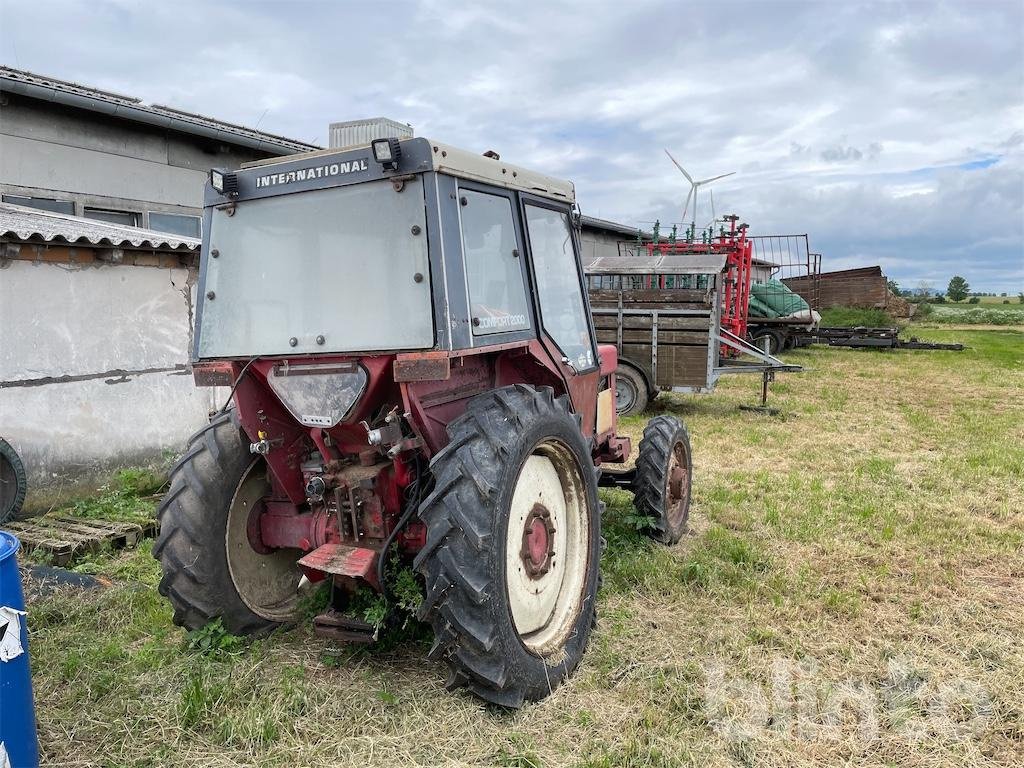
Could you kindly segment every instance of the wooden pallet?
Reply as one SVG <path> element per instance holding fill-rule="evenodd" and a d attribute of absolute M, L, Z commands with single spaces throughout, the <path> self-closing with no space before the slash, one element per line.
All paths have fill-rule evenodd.
<path fill-rule="evenodd" d="M 106 546 L 116 550 L 135 546 L 141 539 L 154 536 L 158 530 L 156 520 L 142 525 L 136 523 L 77 518 L 55 515 L 47 515 L 20 521 L 12 521 L 3 528 L 18 537 L 25 550 L 37 549 L 49 553 L 53 565 L 62 566 L 81 556 L 98 550 Z"/>

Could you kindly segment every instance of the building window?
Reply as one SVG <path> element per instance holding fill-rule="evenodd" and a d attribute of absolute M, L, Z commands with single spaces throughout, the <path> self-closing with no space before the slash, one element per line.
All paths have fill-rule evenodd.
<path fill-rule="evenodd" d="M 105 221 L 113 223 L 131 226 L 139 226 L 140 213 L 134 212 L 85 207 L 84 211 L 84 217 L 86 218 Z"/>
<path fill-rule="evenodd" d="M 182 236 L 197 238 L 201 237 L 201 219 L 197 216 L 182 215 L 166 213 L 149 212 L 149 228 L 156 231 L 176 234 Z"/>
<path fill-rule="evenodd" d="M 19 196 L 3 195 L 2 202 L 44 210 L 59 213 L 74 215 L 74 203 L 71 201 L 34 197 L 23 197 Z"/>

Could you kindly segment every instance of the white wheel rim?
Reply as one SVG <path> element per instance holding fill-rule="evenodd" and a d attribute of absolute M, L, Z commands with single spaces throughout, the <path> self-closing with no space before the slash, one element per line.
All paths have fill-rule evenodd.
<path fill-rule="evenodd" d="M 565 446 L 552 439 L 538 445 L 524 463 L 517 479 L 511 502 L 506 538 L 506 581 L 509 605 L 514 625 L 522 643 L 534 654 L 548 656 L 563 648 L 581 610 L 588 566 L 590 529 L 586 488 L 573 453 Z"/>
<path fill-rule="evenodd" d="M 302 553 L 295 549 L 280 549 L 262 554 L 253 549 L 248 537 L 248 520 L 253 507 L 271 489 L 262 460 L 257 459 L 247 469 L 231 501 L 226 528 L 227 564 L 232 581 L 239 596 L 249 609 L 264 619 L 280 622 L 287 621 L 295 616 L 303 592 L 300 588 L 304 575 L 296 562 Z"/>

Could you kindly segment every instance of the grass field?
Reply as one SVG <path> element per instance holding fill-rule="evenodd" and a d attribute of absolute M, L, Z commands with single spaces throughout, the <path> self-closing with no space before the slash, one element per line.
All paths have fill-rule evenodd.
<path fill-rule="evenodd" d="M 653 410 L 681 415 L 691 428 L 695 466 L 690 534 L 670 550 L 648 543 L 631 526 L 628 495 L 610 491 L 598 626 L 578 674 L 547 700 L 514 713 L 488 709 L 466 694 L 445 692 L 443 668 L 423 660 L 425 641 L 403 640 L 369 653 L 337 647 L 301 627 L 248 643 L 212 629 L 189 637 L 170 623 L 170 608 L 155 592 L 158 570 L 146 551 L 94 557 L 79 567 L 113 580 L 110 588 L 33 597 L 29 606 L 34 680 L 44 764 L 70 766 L 367 766 L 789 766 L 794 765 L 1019 766 L 1024 745 L 1024 329 L 913 328 L 921 338 L 967 343 L 966 352 L 864 351 L 816 348 L 787 355 L 806 371 L 778 378 L 771 399 L 785 414 L 772 419 L 736 409 L 756 398 L 758 382 L 752 378 L 725 379 L 711 397 L 659 397 Z M 624 427 L 636 438 L 645 420 L 634 417 Z"/>

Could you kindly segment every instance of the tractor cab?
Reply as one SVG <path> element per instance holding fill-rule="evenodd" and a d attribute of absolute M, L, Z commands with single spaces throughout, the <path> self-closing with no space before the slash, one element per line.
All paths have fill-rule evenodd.
<path fill-rule="evenodd" d="M 564 387 L 592 430 L 596 426 L 597 410 L 582 407 L 595 398 L 601 376 L 597 346 L 588 314 L 573 218 L 573 184 L 422 138 L 378 140 L 369 146 L 344 151 L 322 152 L 253 165 L 233 174 L 214 171 L 207 189 L 194 353 L 198 371 L 227 371 L 227 366 L 205 366 L 203 362 L 394 355 L 396 378 L 427 379 L 429 363 L 448 380 L 452 360 L 490 349 L 515 349 L 534 344 L 546 363 L 546 376 Z M 371 383 L 361 370 L 327 380 L 321 371 L 307 381 L 331 382 L 334 396 L 311 409 L 300 368 L 290 365 L 287 387 L 279 370 L 266 375 L 294 416 L 307 427 L 334 428 L 358 411 L 357 424 L 368 415 L 355 400 Z"/>

